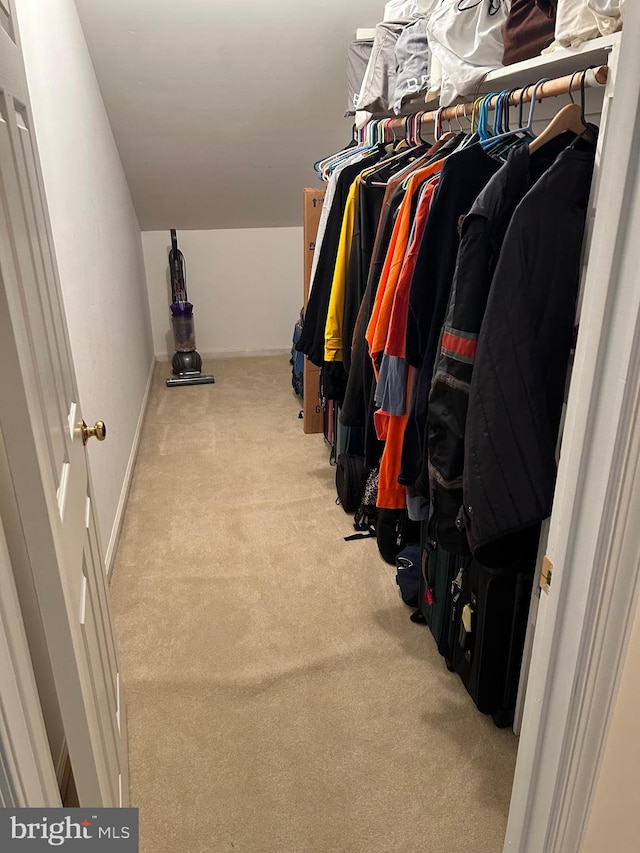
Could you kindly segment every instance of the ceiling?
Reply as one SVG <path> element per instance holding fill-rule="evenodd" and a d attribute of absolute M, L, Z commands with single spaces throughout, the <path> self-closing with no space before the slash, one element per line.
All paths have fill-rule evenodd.
<path fill-rule="evenodd" d="M 301 224 L 301 188 L 318 184 L 311 163 L 343 145 L 350 135 L 350 122 L 346 118 L 346 48 L 357 27 L 371 27 L 382 18 L 385 0 L 178 0 L 76 0 L 77 6 L 142 230 L 205 229 L 288 226 Z"/>

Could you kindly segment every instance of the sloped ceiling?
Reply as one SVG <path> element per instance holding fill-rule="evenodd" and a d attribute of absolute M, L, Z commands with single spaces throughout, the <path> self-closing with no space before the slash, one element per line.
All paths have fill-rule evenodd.
<path fill-rule="evenodd" d="M 131 0 L 75 0 L 142 229 L 212 229 L 301 225 L 301 187 L 318 185 L 311 163 L 346 143 L 350 133 L 350 121 L 346 118 L 346 48 L 356 28 L 373 26 L 383 16 L 384 0 Z"/>

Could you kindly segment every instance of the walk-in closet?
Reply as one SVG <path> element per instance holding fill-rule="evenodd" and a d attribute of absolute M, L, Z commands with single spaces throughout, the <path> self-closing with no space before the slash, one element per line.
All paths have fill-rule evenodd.
<path fill-rule="evenodd" d="M 463 853 L 636 853 L 640 756 L 635 727 L 640 669 L 640 428 L 640 300 L 637 247 L 640 230 L 640 8 L 630 0 L 419 0 L 240 3 L 156 0 L 0 0 L 0 807 L 0 850 L 94 843 L 133 853 Z"/>

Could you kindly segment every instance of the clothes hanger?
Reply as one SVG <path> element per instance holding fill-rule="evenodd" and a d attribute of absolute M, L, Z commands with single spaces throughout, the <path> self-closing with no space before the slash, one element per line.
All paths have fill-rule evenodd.
<path fill-rule="evenodd" d="M 413 115 L 408 115 L 404 120 L 404 131 L 405 141 L 408 146 L 411 147 L 413 146 L 412 135 L 412 131 Z"/>
<path fill-rule="evenodd" d="M 465 105 L 463 104 L 461 105 L 456 105 L 455 108 L 455 113 L 454 117 L 457 123 L 459 130 L 460 133 L 465 133 L 465 132 L 461 124 L 458 112 L 458 107 L 461 106 L 463 107 L 463 116 L 465 112 Z"/>
<path fill-rule="evenodd" d="M 438 147 L 434 150 L 436 151 L 450 140 L 455 138 L 456 134 L 450 130 L 444 131 L 443 126 L 443 113 L 448 108 L 441 107 L 436 110 L 434 122 L 434 137 L 435 143 Z"/>
<path fill-rule="evenodd" d="M 490 101 L 500 93 L 494 92 L 484 95 L 480 103 L 478 121 L 478 132 L 481 142 L 488 140 L 491 136 L 491 132 L 489 128 L 489 122 L 488 118 L 489 106 Z"/>
<path fill-rule="evenodd" d="M 419 111 L 418 113 L 414 114 L 413 119 L 412 129 L 413 133 L 413 145 L 417 146 L 425 143 L 421 135 L 421 131 L 422 121 L 424 115 L 424 111 Z"/>
<path fill-rule="evenodd" d="M 430 150 L 429 145 L 422 140 L 416 128 L 421 120 L 423 113 L 408 115 L 404 121 L 405 136 L 401 141 L 406 147 L 392 153 L 367 172 L 366 180 L 370 186 L 385 186 L 390 179 L 398 176 L 405 169 L 411 170 L 421 164 L 426 153 Z M 386 119 L 385 125 L 394 121 L 393 119 Z"/>
<path fill-rule="evenodd" d="M 352 132 L 353 136 L 352 140 L 348 146 L 317 161 L 313 164 L 313 168 L 321 179 L 327 181 L 336 166 L 345 160 L 359 154 L 364 154 L 371 146 L 367 144 L 366 137 L 366 125 L 363 129 L 358 129 L 353 124 Z"/>
<path fill-rule="evenodd" d="M 502 135 L 505 131 L 503 124 L 504 100 L 505 94 L 509 94 L 509 90 L 502 90 L 497 97 L 494 113 L 494 118 L 492 130 L 493 131 L 492 135 L 497 136 Z"/>
<path fill-rule="evenodd" d="M 357 130 L 358 138 L 356 145 L 352 144 L 347 147 L 324 158 L 314 163 L 313 168 L 322 180 L 328 181 L 329 178 L 333 171 L 341 162 L 357 155 L 366 153 L 371 147 L 364 138 L 364 133 L 362 140 L 360 137 L 361 132 Z"/>
<path fill-rule="evenodd" d="M 582 138 L 590 136 L 589 141 L 595 145 L 598 137 L 599 127 L 586 120 L 585 110 L 586 108 L 586 94 L 585 89 L 587 76 L 595 66 L 590 66 L 582 72 L 580 82 L 581 104 L 581 117 L 585 130 L 581 136 L 577 137 L 572 144 L 572 148 Z"/>
<path fill-rule="evenodd" d="M 462 150 L 467 147 L 480 141 L 477 131 L 477 116 L 480 104 L 482 103 L 483 99 L 482 97 L 477 97 L 472 103 L 471 114 L 469 118 L 470 128 L 469 126 L 469 131 L 456 150 Z M 466 115 L 467 104 L 463 104 L 463 115 Z"/>
<path fill-rule="evenodd" d="M 415 127 L 417 139 L 418 142 L 424 145 L 428 144 L 427 140 L 424 140 L 421 133 L 423 120 L 426 111 L 420 111 L 416 114 L 415 123 Z"/>
<path fill-rule="evenodd" d="M 477 133 L 477 112 L 481 103 L 484 98 L 480 97 L 473 102 L 471 118 L 470 124 L 472 133 Z"/>
<path fill-rule="evenodd" d="M 347 146 L 339 152 L 333 153 L 318 160 L 312 165 L 315 172 L 322 178 L 322 169 L 324 164 L 330 161 L 335 157 L 349 150 L 352 152 L 356 151 L 360 145 L 360 134 L 355 124 L 352 127 L 352 139 L 348 146 Z"/>
<path fill-rule="evenodd" d="M 442 114 L 444 111 L 444 107 L 440 107 L 436 110 L 435 125 L 435 130 L 434 137 L 436 142 L 441 141 L 443 135 L 442 122 Z"/>
<path fill-rule="evenodd" d="M 413 114 L 406 117 L 405 122 L 405 139 L 408 146 L 412 148 L 415 147 L 415 117 Z"/>
<path fill-rule="evenodd" d="M 457 123 L 459 131 L 457 135 L 463 134 L 461 140 L 456 150 L 459 151 L 466 147 L 471 142 L 476 141 L 471 131 L 471 121 L 469 125 L 469 129 L 465 130 L 460 122 L 459 107 L 462 111 L 462 116 L 468 119 L 466 110 L 468 105 L 463 103 L 455 106 L 455 112 L 454 117 Z"/>
<path fill-rule="evenodd" d="M 585 106 L 584 85 L 588 68 L 581 72 L 576 72 L 572 75 L 569 87 L 569 92 L 572 103 L 564 106 L 554 117 L 544 130 L 529 145 L 529 150 L 532 154 L 544 145 L 561 134 L 569 131 L 575 134 L 577 138 L 585 138 L 587 134 L 594 135 L 593 127 L 587 123 L 585 116 Z M 581 74 L 580 86 L 581 90 L 581 104 L 579 105 L 574 102 L 571 90 L 576 74 Z"/>
<path fill-rule="evenodd" d="M 519 89 L 516 88 L 512 88 L 503 91 L 501 98 L 501 120 L 500 133 L 507 133 L 511 131 L 510 122 L 510 109 L 512 105 L 512 99 Z"/>
<path fill-rule="evenodd" d="M 533 140 L 536 136 L 533 127 L 536 100 L 538 91 L 544 83 L 548 82 L 548 78 L 542 78 L 535 83 L 533 87 L 528 120 L 526 125 L 522 126 L 523 98 L 525 93 L 530 86 L 526 87 L 520 91 L 519 102 L 519 119 L 518 128 L 507 131 L 497 136 L 486 140 L 485 150 L 495 156 L 502 156 L 514 145 L 524 140 Z"/>
<path fill-rule="evenodd" d="M 519 90 L 515 88 L 510 89 L 506 98 L 505 105 L 504 124 L 506 132 L 510 131 L 510 108 L 512 105 L 512 99 L 516 94 Z"/>
<path fill-rule="evenodd" d="M 414 172 L 426 166 L 433 158 L 438 156 L 437 153 L 447 140 L 456 135 L 446 132 L 441 140 L 431 143 L 423 139 L 420 132 L 422 121 L 426 111 L 422 111 L 405 117 L 405 139 L 412 147 L 402 152 L 403 160 L 398 154 L 398 162 L 393 164 L 393 171 L 383 168 L 393 161 L 386 161 L 379 170 L 369 175 L 367 182 L 375 186 L 384 186 L 390 178 L 405 180 Z M 413 158 L 407 163 L 407 155 Z"/>

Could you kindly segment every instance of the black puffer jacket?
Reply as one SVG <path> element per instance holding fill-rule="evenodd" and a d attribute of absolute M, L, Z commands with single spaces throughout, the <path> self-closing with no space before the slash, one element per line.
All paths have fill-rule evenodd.
<path fill-rule="evenodd" d="M 573 339 L 582 243 L 594 160 L 594 148 L 586 150 L 571 147 L 563 152 L 518 205 L 508 229 L 491 286 L 480 334 L 471 384 L 466 427 L 463 480 L 464 516 L 470 548 L 480 563 L 497 566 L 510 562 L 522 549 L 524 541 L 534 539 L 541 521 L 550 514 L 556 477 L 555 454 L 565 388 L 567 367 Z"/>

